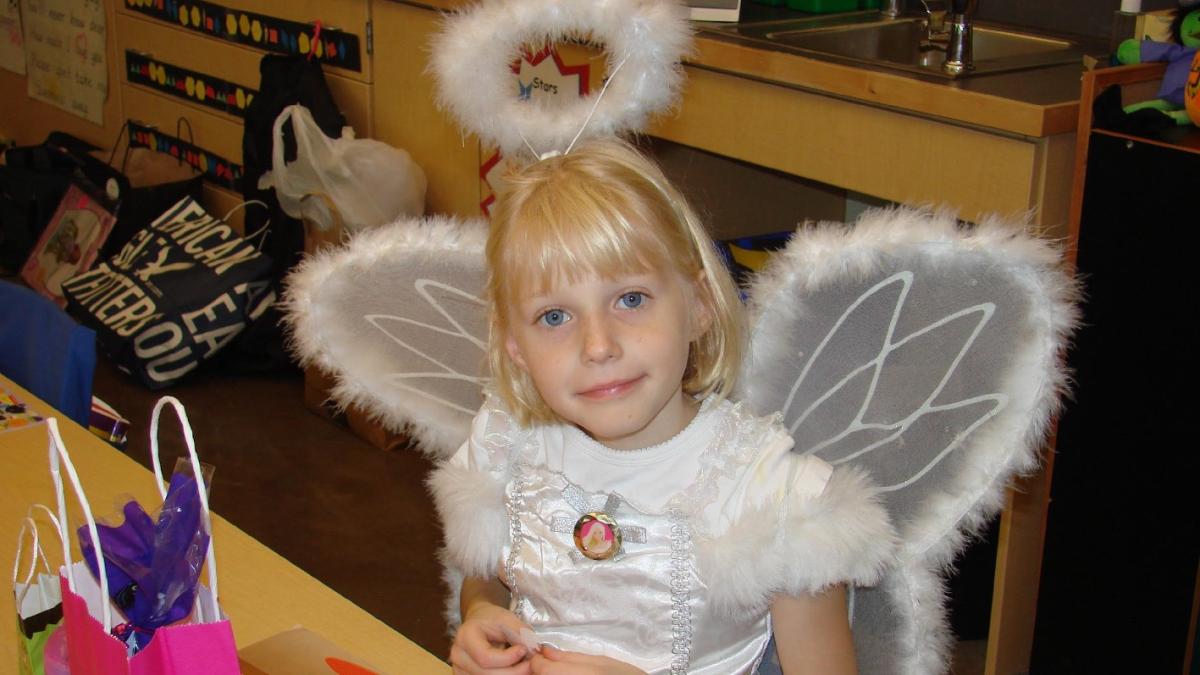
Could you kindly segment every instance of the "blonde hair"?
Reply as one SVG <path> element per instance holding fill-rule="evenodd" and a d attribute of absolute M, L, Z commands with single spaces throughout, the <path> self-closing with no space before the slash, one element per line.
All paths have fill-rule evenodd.
<path fill-rule="evenodd" d="M 505 345 L 510 325 L 507 308 L 525 294 L 547 292 L 556 280 L 577 281 L 587 275 L 610 276 L 621 273 L 674 269 L 683 280 L 696 280 L 697 298 L 708 309 L 711 319 L 707 330 L 691 343 L 688 365 L 681 385 L 688 395 L 725 397 L 733 387 L 742 352 L 742 307 L 734 285 L 709 236 L 691 208 L 654 163 L 623 141 L 607 139 L 581 145 L 568 154 L 535 162 L 506 177 L 507 186 L 494 208 L 486 252 L 489 269 L 486 293 L 490 309 L 490 335 L 488 358 L 497 392 L 522 424 L 555 422 L 559 419 L 539 395 L 530 376 L 510 358 Z"/>

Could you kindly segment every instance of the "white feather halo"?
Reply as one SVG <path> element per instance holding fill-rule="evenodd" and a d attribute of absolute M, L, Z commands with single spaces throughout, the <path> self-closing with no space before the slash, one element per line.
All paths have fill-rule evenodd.
<path fill-rule="evenodd" d="M 654 0 L 491 0 L 450 16 L 433 42 L 430 67 L 438 82 L 440 106 L 454 115 L 463 126 L 512 156 L 522 147 L 540 156 L 565 152 L 576 136 L 604 136 L 643 128 L 650 114 L 667 108 L 675 101 L 682 83 L 681 59 L 691 47 L 691 30 L 685 6 L 674 1 Z M 551 107 L 519 100 L 509 66 L 523 47 L 583 33 L 606 46 L 609 83 L 597 102 L 594 95 Z"/>

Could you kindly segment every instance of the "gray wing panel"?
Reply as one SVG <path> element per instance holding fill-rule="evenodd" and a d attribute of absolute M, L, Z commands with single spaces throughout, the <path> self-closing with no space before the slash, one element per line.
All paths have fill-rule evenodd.
<path fill-rule="evenodd" d="M 454 451 L 468 436 L 470 422 L 482 401 L 482 388 L 486 382 L 484 360 L 488 321 L 482 296 L 485 278 L 483 247 L 487 228 L 481 221 L 461 222 L 449 219 L 405 220 L 360 234 L 343 247 L 322 253 L 306 262 L 289 278 L 287 300 L 294 347 L 304 360 L 336 375 L 335 397 L 341 404 L 357 403 L 392 429 L 410 432 L 423 449 L 440 456 Z"/>
<path fill-rule="evenodd" d="M 945 671 L 952 639 L 946 624 L 942 575 L 968 537 L 999 510 L 1005 486 L 1017 474 L 1035 468 L 1040 445 L 1065 380 L 1060 357 L 1075 317 L 1075 285 L 1050 244 L 1025 234 L 1019 226 L 992 221 L 961 229 L 949 215 L 899 209 L 869 213 L 853 227 L 823 225 L 801 229 L 755 284 L 752 293 L 754 319 L 750 355 L 743 376 L 743 399 L 761 414 L 780 409 L 801 453 L 814 453 L 835 465 L 852 463 L 867 469 L 881 488 L 901 540 L 894 568 L 876 588 L 854 590 L 852 613 L 864 673 L 923 673 Z"/>

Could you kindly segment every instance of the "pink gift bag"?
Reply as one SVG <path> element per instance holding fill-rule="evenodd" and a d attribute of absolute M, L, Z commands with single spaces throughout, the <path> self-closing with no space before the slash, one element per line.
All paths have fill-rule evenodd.
<path fill-rule="evenodd" d="M 217 596 L 216 562 L 211 538 L 207 552 L 208 586 L 200 585 L 191 617 L 183 621 L 156 629 L 148 645 L 134 656 L 128 656 L 126 645 L 110 633 L 113 625 L 120 622 L 119 613 L 110 599 L 104 557 L 100 552 L 100 541 L 94 516 L 58 430 L 56 420 L 50 418 L 47 423 L 51 439 L 50 464 L 56 490 L 57 503 L 64 541 L 64 560 L 70 560 L 66 507 L 60 465 L 64 467 L 84 512 L 90 537 L 96 548 L 99 578 L 93 576 L 84 561 L 64 565 L 59 574 L 71 672 L 75 674 L 134 675 L 235 675 L 240 673 L 236 648 L 230 623 L 220 612 Z M 204 481 L 191 430 L 183 406 L 174 397 L 162 397 L 153 411 L 150 431 L 154 472 L 161 497 L 166 495 L 158 453 L 157 430 L 160 411 L 168 402 L 176 409 L 182 426 L 193 470 L 198 482 L 203 524 L 211 531 L 211 520 Z"/>

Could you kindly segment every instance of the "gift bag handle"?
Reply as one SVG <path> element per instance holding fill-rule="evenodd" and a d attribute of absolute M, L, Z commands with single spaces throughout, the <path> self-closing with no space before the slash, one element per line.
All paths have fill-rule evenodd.
<path fill-rule="evenodd" d="M 193 473 L 196 480 L 201 509 L 202 523 L 209 535 L 209 543 L 206 558 L 208 569 L 209 588 L 214 612 L 219 613 L 217 577 L 217 565 L 215 556 L 211 517 L 207 493 L 198 456 L 196 452 L 193 432 L 183 405 L 179 400 L 172 396 L 163 396 L 156 404 L 152 412 L 149 434 L 150 438 L 152 463 L 158 489 L 161 497 L 165 499 L 167 493 L 161 465 L 158 438 L 158 430 L 160 415 L 163 408 L 169 404 L 174 408 L 181 425 Z M 202 622 L 215 622 L 220 620 L 219 616 L 204 618 L 202 603 L 196 603 L 197 613 Z"/>
<path fill-rule="evenodd" d="M 37 524 L 31 517 L 25 517 L 18 535 L 17 546 L 17 551 L 13 567 L 13 585 L 16 586 L 20 582 L 23 586 L 20 593 L 16 595 L 15 602 L 16 608 L 20 612 L 37 569 L 37 563 L 40 558 L 44 568 L 49 574 L 50 570 L 48 561 L 40 545 Z M 29 567 L 24 576 L 20 575 L 20 563 L 24 553 L 24 544 L 28 533 L 32 539 L 29 560 Z"/>
<path fill-rule="evenodd" d="M 130 128 L 131 120 L 127 120 L 122 125 L 111 149 L 108 164 L 112 167 L 119 146 L 123 137 L 128 136 L 125 150 L 120 169 L 120 173 L 125 173 L 132 148 L 132 132 Z M 185 124 L 189 135 L 189 143 L 194 146 L 194 136 L 190 122 L 186 117 L 180 116 L 176 122 L 176 138 L 182 139 L 181 130 Z M 177 164 L 183 165 L 183 157 L 177 157 Z"/>
<path fill-rule="evenodd" d="M 129 120 L 122 124 L 119 130 L 118 135 L 111 148 L 109 157 L 107 162 L 109 166 L 115 166 L 113 162 L 122 139 L 127 134 L 132 134 L 129 130 Z M 125 173 L 127 163 L 131 148 L 131 144 L 127 143 L 121 166 L 119 170 L 123 173 Z"/>
<path fill-rule="evenodd" d="M 266 222 L 255 232 L 247 234 L 243 234 L 243 239 L 250 241 L 258 237 L 257 250 L 261 252 L 263 246 L 268 236 L 271 223 L 269 217 Z M 270 211 L 270 206 L 265 202 L 261 200 L 245 200 L 229 209 L 221 219 L 221 223 L 228 223 L 230 216 L 240 210 L 252 205 L 257 205 Z"/>
<path fill-rule="evenodd" d="M 31 551 L 29 568 L 24 577 L 24 583 L 29 583 L 36 571 L 36 563 L 39 558 L 42 562 L 43 568 L 49 573 L 51 569 L 39 539 L 39 529 L 32 515 L 33 511 L 39 508 L 43 510 L 50 519 L 54 527 L 56 533 L 60 532 L 59 520 L 47 506 L 40 504 L 33 504 L 23 519 L 22 525 L 18 535 L 16 554 L 13 567 L 13 579 L 14 585 L 20 577 L 19 572 L 20 561 L 24 552 L 24 545 L 27 533 L 31 536 Z"/>
<path fill-rule="evenodd" d="M 106 632 L 112 629 L 112 615 L 105 561 L 101 549 L 97 526 L 88 500 L 83 490 L 76 471 L 60 435 L 56 418 L 51 417 L 46 420 L 50 443 L 49 454 L 50 470 L 55 487 L 58 518 L 59 533 L 63 548 L 64 566 L 70 591 L 75 592 L 76 588 L 70 551 L 70 539 L 67 531 L 68 521 L 60 464 L 64 466 L 77 498 L 83 510 L 89 532 L 96 554 L 101 592 L 103 623 Z"/>
<path fill-rule="evenodd" d="M 194 135 L 190 121 L 184 116 L 179 116 L 176 121 L 176 129 L 175 138 L 182 139 L 181 132 L 185 125 L 188 133 L 188 141 L 191 145 L 195 146 Z"/>
<path fill-rule="evenodd" d="M 61 532 L 58 518 L 43 504 L 33 504 L 23 519 L 22 525 L 18 534 L 17 549 L 13 567 L 13 582 L 14 586 L 18 583 L 18 579 L 22 579 L 23 588 L 16 598 L 16 606 L 19 612 L 31 587 L 37 568 L 37 561 L 40 559 L 47 574 L 51 573 L 51 568 L 39 538 L 39 529 L 37 523 L 32 516 L 34 509 L 39 508 L 45 511 L 53 524 L 56 533 Z M 31 538 L 31 546 L 29 567 L 23 578 L 19 574 L 20 562 L 24 552 L 24 546 L 27 533 Z"/>
<path fill-rule="evenodd" d="M 36 572 L 39 557 L 44 567 L 49 572 L 49 564 L 40 545 L 38 529 L 34 519 L 28 516 L 24 518 L 18 534 L 16 555 L 14 560 L 12 577 L 14 585 L 21 579 L 25 583 L 29 583 Z M 25 551 L 25 542 L 27 533 L 32 538 L 28 569 L 23 577 L 20 573 L 20 563 Z M 18 608 L 23 598 L 23 594 L 17 601 Z"/>

